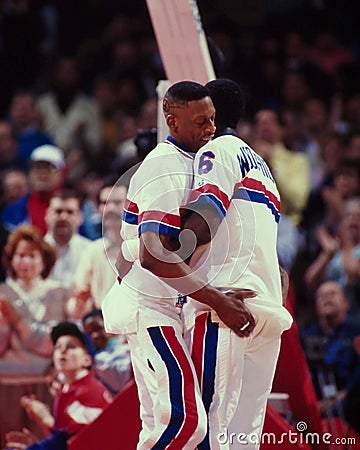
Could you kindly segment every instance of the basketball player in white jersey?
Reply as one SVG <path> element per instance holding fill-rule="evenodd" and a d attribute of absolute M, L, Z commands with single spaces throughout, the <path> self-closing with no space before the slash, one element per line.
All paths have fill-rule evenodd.
<path fill-rule="evenodd" d="M 240 337 L 227 327 L 209 306 L 192 300 L 184 307 L 186 327 L 185 337 L 188 343 L 197 374 L 205 408 L 208 415 L 209 431 L 203 442 L 198 445 L 197 449 L 258 449 L 265 415 L 267 397 L 270 392 L 280 347 L 281 333 L 292 325 L 292 317 L 282 304 L 282 295 L 278 260 L 276 251 L 277 231 L 280 214 L 280 199 L 273 176 L 262 158 L 236 135 L 235 128 L 242 114 L 244 102 L 243 94 L 238 84 L 225 78 L 207 83 L 216 111 L 217 137 L 199 150 L 194 161 L 195 182 L 189 207 L 199 212 L 208 224 L 221 223 L 205 252 L 198 258 L 196 251 L 190 264 L 201 267 L 206 281 L 215 286 L 226 287 L 230 290 L 242 286 L 256 291 L 257 297 L 245 299 L 245 303 L 257 322 L 251 334 Z M 199 235 L 200 226 L 196 214 L 192 214 L 184 226 L 193 230 L 201 241 L 207 242 L 208 237 Z M 243 438 L 242 442 L 236 447 L 230 445 L 228 428 L 233 419 L 237 426 L 233 431 Z M 240 328 L 244 333 L 251 325 L 250 321 Z"/>
<path fill-rule="evenodd" d="M 182 316 L 183 296 L 177 294 L 191 292 L 194 298 L 214 309 L 225 323 L 237 333 L 248 322 L 246 336 L 250 333 L 254 325 L 254 319 L 241 300 L 245 295 L 237 293 L 225 295 L 193 275 L 191 270 L 176 253 L 167 251 L 172 248 L 172 240 L 176 241 L 180 234 L 181 210 L 188 202 L 193 180 L 193 160 L 195 152 L 212 138 L 215 131 L 214 122 L 215 111 L 206 88 L 195 82 L 179 82 L 170 87 L 164 99 L 163 109 L 171 135 L 147 156 L 131 179 L 121 232 L 125 241 L 135 240 L 139 235 L 140 247 L 139 256 L 123 279 L 116 296 L 108 295 L 104 300 L 102 306 L 106 331 L 125 334 L 129 344 L 132 362 L 141 405 L 142 430 L 139 437 L 138 450 L 160 449 L 174 449 L 192 450 L 203 440 L 207 430 L 206 417 L 193 365 L 183 339 L 183 327 Z"/>

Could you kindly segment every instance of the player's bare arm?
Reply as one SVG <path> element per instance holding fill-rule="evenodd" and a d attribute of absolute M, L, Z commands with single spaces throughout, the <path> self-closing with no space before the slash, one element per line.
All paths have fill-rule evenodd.
<path fill-rule="evenodd" d="M 140 234 L 140 259 L 141 265 L 175 289 L 180 292 L 191 292 L 191 297 L 200 302 L 206 304 L 215 310 L 221 320 L 240 337 L 244 337 L 249 336 L 255 325 L 255 320 L 251 313 L 243 302 L 244 298 L 254 297 L 257 294 L 252 291 L 236 290 L 232 291 L 227 294 L 223 293 L 209 285 L 204 285 L 202 281 L 194 275 L 191 269 L 180 257 L 177 253 L 168 250 L 168 236 L 149 231 Z"/>

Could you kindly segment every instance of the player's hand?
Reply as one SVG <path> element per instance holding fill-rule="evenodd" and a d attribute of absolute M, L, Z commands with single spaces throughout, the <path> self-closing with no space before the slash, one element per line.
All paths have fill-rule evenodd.
<path fill-rule="evenodd" d="M 240 337 L 248 337 L 254 329 L 256 323 L 252 314 L 243 301 L 247 298 L 254 298 L 257 294 L 256 292 L 249 289 L 233 288 L 230 290 L 226 290 L 221 293 L 225 296 L 223 301 L 216 307 L 216 311 L 221 321 Z"/>

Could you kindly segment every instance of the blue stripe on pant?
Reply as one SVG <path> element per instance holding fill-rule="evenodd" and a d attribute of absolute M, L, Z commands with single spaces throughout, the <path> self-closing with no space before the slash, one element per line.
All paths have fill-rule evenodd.
<path fill-rule="evenodd" d="M 182 395 L 183 389 L 183 380 L 182 373 L 176 360 L 170 348 L 161 331 L 160 327 L 152 327 L 147 329 L 154 345 L 165 364 L 168 372 L 170 401 L 171 403 L 171 417 L 167 427 L 156 444 L 151 449 L 162 450 L 166 448 L 174 437 L 177 435 L 183 424 L 184 418 L 184 403 Z"/>
<path fill-rule="evenodd" d="M 209 414 L 210 406 L 213 398 L 215 387 L 215 378 L 217 354 L 218 336 L 219 323 L 211 321 L 211 313 L 208 313 L 207 324 L 205 337 L 202 382 L 202 397 L 207 415 Z M 208 421 L 208 430 L 205 438 L 198 446 L 198 450 L 210 450 L 209 433 L 209 419 Z"/>

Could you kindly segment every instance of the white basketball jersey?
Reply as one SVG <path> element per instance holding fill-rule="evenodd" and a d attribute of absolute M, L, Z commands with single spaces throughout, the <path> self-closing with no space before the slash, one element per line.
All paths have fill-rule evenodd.
<path fill-rule="evenodd" d="M 190 204 L 211 204 L 216 210 L 222 220 L 208 250 L 198 262 L 204 266 L 200 270 L 207 275 L 207 279 L 210 284 L 217 287 L 241 287 L 255 290 L 258 296 L 246 302 L 269 310 L 278 309 L 281 317 L 284 311 L 282 305 L 281 286 L 276 248 L 278 223 L 280 216 L 280 197 L 274 180 L 268 167 L 262 158 L 238 137 L 229 134 L 217 138 L 206 145 L 197 153 L 194 163 L 195 182 Z M 205 308 L 199 303 L 192 300 L 192 306 L 200 310 Z"/>
<path fill-rule="evenodd" d="M 170 136 L 165 143 L 159 143 L 154 150 L 149 153 L 131 179 L 124 210 L 123 221 L 121 231 L 122 238 L 126 240 L 135 238 L 145 231 L 154 231 L 160 234 L 166 234 L 178 238 L 180 231 L 180 219 L 181 209 L 188 203 L 193 181 L 193 154 L 180 147 Z M 123 281 L 141 294 L 162 298 L 176 298 L 178 293 L 168 285 L 155 276 L 149 271 L 141 267 L 139 260 L 137 258 L 132 269 L 126 276 Z"/>

